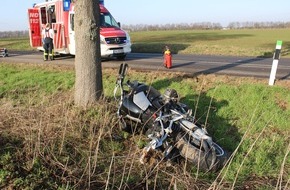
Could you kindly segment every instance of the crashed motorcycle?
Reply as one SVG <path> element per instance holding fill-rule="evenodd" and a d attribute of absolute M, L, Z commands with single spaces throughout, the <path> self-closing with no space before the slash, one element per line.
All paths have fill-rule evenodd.
<path fill-rule="evenodd" d="M 167 89 L 163 95 L 151 86 L 135 81 L 131 82 L 129 79 L 126 83 L 127 89 L 124 88 L 124 81 L 128 68 L 128 64 L 120 64 L 119 73 L 114 91 L 114 96 L 119 102 L 117 114 L 119 118 L 119 122 L 122 129 L 128 132 L 142 132 L 150 139 L 146 147 L 143 149 L 143 153 L 140 159 L 141 163 L 144 163 L 145 158 L 150 151 L 161 151 L 164 158 L 162 159 L 172 159 L 181 156 L 187 161 L 192 163 L 198 167 L 201 171 L 216 171 L 222 168 L 226 163 L 228 159 L 228 154 L 223 148 L 213 141 L 205 129 L 200 124 L 196 123 L 195 119 L 192 115 L 192 110 L 186 105 L 180 102 L 178 94 L 175 89 Z"/>

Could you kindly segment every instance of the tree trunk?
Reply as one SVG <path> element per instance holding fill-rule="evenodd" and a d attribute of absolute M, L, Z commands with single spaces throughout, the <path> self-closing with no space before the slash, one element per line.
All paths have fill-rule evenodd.
<path fill-rule="evenodd" d="M 75 105 L 85 107 L 93 103 L 100 98 L 103 92 L 101 63 L 100 42 L 99 14 L 100 16 L 99 0 L 77 0 L 75 7 L 75 37 L 76 45 L 75 68 L 76 75 L 75 84 Z"/>

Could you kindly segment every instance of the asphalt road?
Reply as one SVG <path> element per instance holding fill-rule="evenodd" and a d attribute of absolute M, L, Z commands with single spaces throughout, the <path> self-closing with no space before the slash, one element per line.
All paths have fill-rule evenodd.
<path fill-rule="evenodd" d="M 158 70 L 174 72 L 182 72 L 193 75 L 206 74 L 216 74 L 237 76 L 241 76 L 263 78 L 269 78 L 273 60 L 272 58 L 243 57 L 219 56 L 197 55 L 173 55 L 173 67 L 169 70 L 163 67 L 163 54 L 154 54 L 132 53 L 127 56 L 126 61 L 118 61 L 113 59 L 109 60 L 102 60 L 102 67 L 109 67 L 118 68 L 121 62 L 125 62 L 132 68 L 138 70 Z M 27 52 L 9 52 L 9 57 L 4 58 L 0 57 L 0 62 L 17 63 L 34 63 L 57 64 L 59 65 L 74 66 L 74 57 L 70 56 L 61 56 L 56 58 L 56 60 L 46 62 L 42 61 L 42 52 Z M 276 79 L 281 80 L 290 80 L 290 59 L 282 57 L 279 62 Z"/>

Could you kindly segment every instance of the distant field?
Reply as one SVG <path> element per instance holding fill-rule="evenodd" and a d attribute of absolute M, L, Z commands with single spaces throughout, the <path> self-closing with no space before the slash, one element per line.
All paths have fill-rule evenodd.
<path fill-rule="evenodd" d="M 233 30 L 184 30 L 162 31 L 154 31 L 132 32 L 130 33 L 132 44 L 132 52 L 157 53 L 162 53 L 164 46 L 169 45 L 173 53 L 184 54 L 195 54 L 218 55 L 247 56 L 259 56 L 272 57 L 277 40 L 283 40 L 282 51 L 282 56 L 290 58 L 290 28 L 286 29 L 265 29 Z M 2 38 L 0 41 L 0 48 L 7 47 L 5 48 L 16 50 L 32 50 L 29 44 L 29 39 L 27 38 L 12 39 Z"/>
<path fill-rule="evenodd" d="M 282 52 L 282 56 L 290 57 L 290 28 L 286 29 L 265 29 L 253 30 L 255 29 L 247 30 L 186 30 L 164 31 L 156 31 L 134 32 L 130 33 L 133 46 L 132 48 L 133 52 L 162 52 L 165 45 L 169 45 L 174 53 L 183 54 L 196 54 L 219 55 L 248 56 L 272 56 L 275 49 L 276 41 L 281 40 L 283 41 Z"/>
<path fill-rule="evenodd" d="M 9 50 L 32 50 L 34 49 L 30 47 L 29 37 L 28 39 L 28 37 L 24 38 L 26 37 L 23 37 L 19 38 L 0 38 L 0 48 L 7 48 Z"/>

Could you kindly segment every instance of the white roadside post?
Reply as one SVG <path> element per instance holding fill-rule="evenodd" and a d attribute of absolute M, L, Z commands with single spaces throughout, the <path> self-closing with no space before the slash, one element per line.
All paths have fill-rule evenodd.
<path fill-rule="evenodd" d="M 275 80 L 276 76 L 276 75 L 278 64 L 280 57 L 281 50 L 282 46 L 282 41 L 280 41 L 278 40 L 276 44 L 276 48 L 273 58 L 272 68 L 271 70 L 269 82 L 269 85 L 274 85 Z"/>

